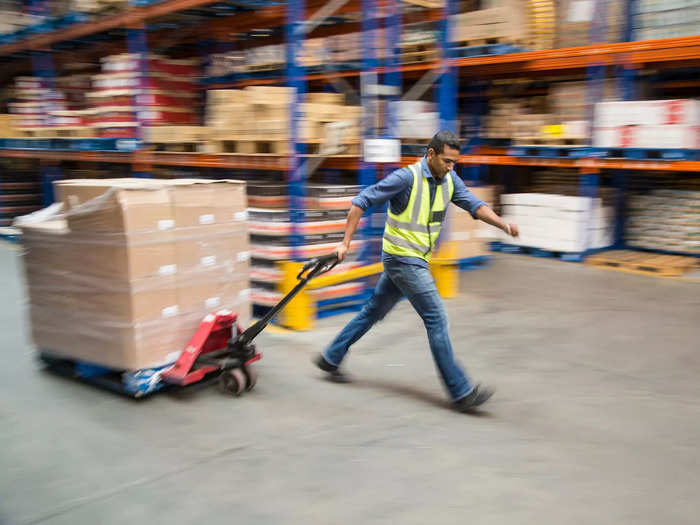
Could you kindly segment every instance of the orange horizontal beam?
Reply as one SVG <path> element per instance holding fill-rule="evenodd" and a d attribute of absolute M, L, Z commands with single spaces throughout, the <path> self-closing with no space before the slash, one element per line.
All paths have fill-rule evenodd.
<path fill-rule="evenodd" d="M 286 171 L 289 165 L 289 156 L 267 155 L 218 154 L 140 151 L 132 152 L 97 152 L 85 151 L 77 152 L 42 150 L 0 150 L 0 157 L 15 158 L 31 158 L 50 161 L 67 161 L 129 163 L 150 166 L 171 166 Z M 475 155 L 462 155 L 459 161 L 461 165 L 481 165 L 526 166 L 569 168 L 597 170 L 602 169 L 641 170 L 687 172 L 700 172 L 700 161 L 667 161 L 615 159 L 589 159 L 521 157 L 493 154 L 479 154 Z M 359 156 L 337 156 L 325 158 L 323 166 L 330 169 L 358 169 L 361 161 Z M 403 157 L 401 163 L 405 165 L 414 162 L 417 157 Z"/>

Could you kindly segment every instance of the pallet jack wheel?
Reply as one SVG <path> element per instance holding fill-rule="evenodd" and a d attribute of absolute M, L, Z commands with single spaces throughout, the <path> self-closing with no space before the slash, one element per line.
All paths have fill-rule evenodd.
<path fill-rule="evenodd" d="M 219 378 L 219 383 L 223 391 L 227 392 L 235 396 L 239 396 L 244 390 L 246 383 L 246 376 L 239 368 L 235 368 L 223 372 Z"/>
<path fill-rule="evenodd" d="M 246 391 L 251 391 L 255 386 L 257 382 L 258 376 L 257 372 L 254 366 L 248 364 L 243 367 L 243 371 L 247 379 L 246 384 Z"/>

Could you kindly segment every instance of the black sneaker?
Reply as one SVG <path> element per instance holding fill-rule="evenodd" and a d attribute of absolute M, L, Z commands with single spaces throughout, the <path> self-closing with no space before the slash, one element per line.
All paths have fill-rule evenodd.
<path fill-rule="evenodd" d="M 484 386 L 476 385 L 472 391 L 466 396 L 453 403 L 455 408 L 460 412 L 466 413 L 475 411 L 475 409 L 487 401 L 493 394 L 494 390 Z"/>
<path fill-rule="evenodd" d="M 319 354 L 312 362 L 320 369 L 328 374 L 327 376 L 329 380 L 339 383 L 346 383 L 350 382 L 350 378 L 345 374 L 339 370 L 337 366 L 331 364 L 324 358 L 322 354 Z"/>

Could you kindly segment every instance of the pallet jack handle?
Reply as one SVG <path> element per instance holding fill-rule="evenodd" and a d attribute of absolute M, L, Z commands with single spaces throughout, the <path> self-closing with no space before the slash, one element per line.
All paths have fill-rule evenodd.
<path fill-rule="evenodd" d="M 297 276 L 299 283 L 276 305 L 260 320 L 241 333 L 236 338 L 236 342 L 243 345 L 249 344 L 257 335 L 264 330 L 274 316 L 291 301 L 296 294 L 313 278 L 334 268 L 339 263 L 336 252 L 328 255 L 319 257 L 311 260 L 307 262 Z"/>

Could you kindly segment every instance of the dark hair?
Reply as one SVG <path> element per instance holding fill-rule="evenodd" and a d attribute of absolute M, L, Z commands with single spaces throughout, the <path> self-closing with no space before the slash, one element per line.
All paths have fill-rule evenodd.
<path fill-rule="evenodd" d="M 459 138 L 455 134 L 448 130 L 442 130 L 435 134 L 428 145 L 428 149 L 432 148 L 436 154 L 440 154 L 444 152 L 444 147 L 448 146 L 459 151 L 460 147 Z"/>

